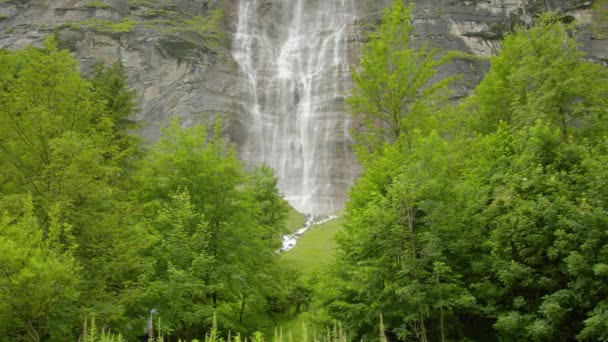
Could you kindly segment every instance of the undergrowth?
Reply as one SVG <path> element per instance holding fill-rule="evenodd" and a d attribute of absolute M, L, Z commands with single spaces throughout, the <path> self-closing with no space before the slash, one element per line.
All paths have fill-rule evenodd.
<path fill-rule="evenodd" d="M 314 328 L 311 332 L 304 324 L 302 327 L 302 335 L 299 341 L 294 340 L 291 331 L 284 332 L 283 330 L 276 329 L 272 338 L 267 340 L 265 336 L 259 331 L 254 333 L 249 337 L 231 333 L 223 334 L 218 328 L 216 319 L 214 315 L 212 327 L 202 340 L 196 339 L 189 341 L 191 342 L 263 342 L 267 341 L 278 342 L 348 342 L 347 334 L 343 329 L 341 323 L 334 321 L 333 327 L 327 327 L 323 332 L 317 332 Z M 120 334 L 114 334 L 109 331 L 96 328 L 95 319 L 89 320 L 85 319 L 83 328 L 83 332 L 78 342 L 127 342 Z M 156 327 L 157 331 L 153 331 L 155 329 L 151 324 L 148 328 L 148 342 L 165 342 L 166 337 L 160 328 L 160 318 Z M 380 317 L 380 340 L 385 341 L 382 317 Z M 179 342 L 189 342 L 180 339 Z"/>

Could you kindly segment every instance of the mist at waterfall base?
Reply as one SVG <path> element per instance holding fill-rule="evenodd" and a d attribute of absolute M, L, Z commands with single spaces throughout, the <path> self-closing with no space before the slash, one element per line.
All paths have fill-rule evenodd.
<path fill-rule="evenodd" d="M 241 0 L 238 9 L 238 17 L 232 55 L 239 65 L 243 77 L 240 109 L 244 135 L 239 153 L 241 158 L 250 166 L 265 164 L 275 169 L 280 191 L 291 205 L 300 212 L 318 217 L 332 213 L 342 208 L 346 199 L 346 192 L 357 171 L 349 130 L 350 122 L 345 106 L 344 97 L 350 86 L 349 65 L 349 48 L 356 40 L 354 29 L 356 14 L 354 0 L 317 1 L 313 0 Z M 272 6 L 263 6 L 270 1 L 277 3 Z"/>

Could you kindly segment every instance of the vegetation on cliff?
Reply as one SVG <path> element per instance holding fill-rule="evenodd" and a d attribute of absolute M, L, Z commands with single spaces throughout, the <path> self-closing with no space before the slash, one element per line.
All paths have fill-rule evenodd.
<path fill-rule="evenodd" d="M 165 45 L 168 52 L 180 58 L 189 57 L 196 54 L 196 49 L 203 48 L 217 54 L 224 53 L 228 45 L 225 29 L 225 12 L 221 5 L 214 8 L 199 8 L 195 10 L 190 6 L 183 9 L 170 2 L 155 0 L 134 0 L 129 3 L 129 9 L 126 14 L 122 13 L 119 19 L 109 19 L 102 17 L 92 16 L 83 20 L 70 22 L 63 27 L 73 30 L 80 31 L 88 30 L 112 36 L 117 36 L 134 32 L 138 30 L 150 30 L 158 33 L 161 38 L 161 45 Z M 91 10 L 107 10 L 111 12 L 116 10 L 109 4 L 102 1 L 92 1 L 85 4 L 84 8 Z"/>

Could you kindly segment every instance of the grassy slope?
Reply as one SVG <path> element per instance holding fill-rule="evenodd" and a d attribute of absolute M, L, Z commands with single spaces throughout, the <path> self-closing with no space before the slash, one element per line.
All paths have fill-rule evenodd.
<path fill-rule="evenodd" d="M 306 221 L 306 219 L 304 215 L 293 208 L 293 207 L 289 206 L 289 210 L 288 215 L 286 222 L 286 226 L 288 233 L 292 233 L 299 229 L 303 227 Z"/>
<path fill-rule="evenodd" d="M 289 263 L 293 265 L 302 272 L 304 277 L 309 277 L 320 271 L 333 260 L 333 252 L 336 246 L 334 239 L 335 234 L 339 231 L 344 220 L 340 217 L 324 224 L 315 226 L 308 231 L 299 239 L 295 248 L 283 254 L 282 257 Z M 286 341 L 290 332 L 294 341 L 303 341 L 303 324 L 308 326 L 309 330 L 311 329 L 309 324 L 307 324 L 306 313 L 297 316 L 277 317 L 277 329 L 282 329 Z M 273 335 L 273 331 L 266 331 L 265 335 L 269 337 Z M 309 336 L 312 331 L 308 331 Z"/>
<path fill-rule="evenodd" d="M 343 218 L 338 218 L 318 226 L 314 226 L 299 239 L 296 246 L 290 251 L 282 256 L 291 264 L 301 271 L 304 276 L 309 276 L 319 271 L 325 266 L 331 262 L 333 257 L 333 251 L 336 246 L 334 239 L 335 234 L 340 230 L 343 222 Z"/>

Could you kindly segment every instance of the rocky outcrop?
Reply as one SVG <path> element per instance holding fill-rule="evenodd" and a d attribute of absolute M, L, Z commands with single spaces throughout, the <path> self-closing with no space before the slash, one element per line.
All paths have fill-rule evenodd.
<path fill-rule="evenodd" d="M 100 60 L 110 62 L 121 60 L 125 66 L 130 84 L 140 95 L 141 108 L 135 119 L 142 123 L 141 135 L 152 140 L 156 138 L 159 124 L 171 117 L 182 117 L 184 126 L 200 122 L 207 122 L 216 115 L 221 115 L 227 127 L 235 119 L 235 98 L 238 94 L 239 77 L 236 66 L 230 56 L 230 28 L 233 10 L 229 2 L 220 3 L 216 0 L 178 1 L 130 0 L 83 1 L 79 0 L 42 0 L 36 1 L 18 0 L 4 1 L 0 5 L 0 47 L 19 48 L 30 44 L 39 45 L 47 34 L 57 34 L 61 45 L 71 50 L 86 72 Z"/>
<path fill-rule="evenodd" d="M 534 18 L 543 12 L 552 11 L 559 12 L 577 20 L 582 30 L 577 35 L 584 49 L 592 60 L 608 64 L 608 41 L 596 28 L 598 22 L 606 20 L 597 15 L 600 0 L 570 0 L 426 0 L 424 1 L 414 1 L 414 34 L 413 41 L 418 44 L 424 42 L 443 51 L 455 50 L 470 53 L 476 56 L 487 57 L 497 54 L 500 44 L 500 40 L 517 26 L 521 25 L 525 26 L 533 23 Z M 480 80 L 489 66 L 488 61 L 464 58 L 444 67 L 437 77 L 442 78 L 448 75 L 462 74 L 463 78 L 459 82 L 454 97 L 465 96 Z M 383 9 L 390 4 L 393 0 L 384 0 L 376 2 L 365 2 L 360 9 L 363 14 L 362 20 L 366 22 L 379 22 Z"/>

